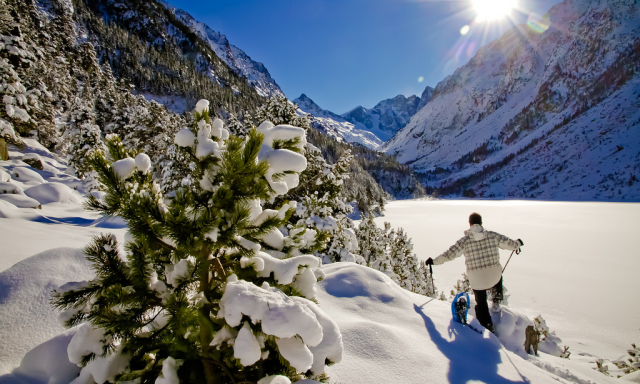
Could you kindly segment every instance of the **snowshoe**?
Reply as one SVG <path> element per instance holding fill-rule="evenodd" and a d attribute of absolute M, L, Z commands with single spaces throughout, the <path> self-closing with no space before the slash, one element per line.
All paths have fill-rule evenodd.
<path fill-rule="evenodd" d="M 466 292 L 462 292 L 456 295 L 452 303 L 452 313 L 454 321 L 464 324 L 467 324 L 467 315 L 469 308 L 469 297 Z"/>

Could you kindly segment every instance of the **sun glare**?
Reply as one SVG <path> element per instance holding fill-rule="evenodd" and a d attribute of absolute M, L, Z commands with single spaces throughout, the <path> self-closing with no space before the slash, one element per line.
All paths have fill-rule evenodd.
<path fill-rule="evenodd" d="M 516 7 L 516 0 L 472 0 L 473 5 L 477 13 L 477 21 L 481 22 L 486 21 L 490 21 L 500 19 L 510 15 L 512 9 Z"/>

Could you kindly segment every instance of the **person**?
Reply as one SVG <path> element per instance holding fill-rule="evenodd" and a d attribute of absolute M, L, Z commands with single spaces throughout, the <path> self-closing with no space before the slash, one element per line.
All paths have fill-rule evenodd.
<path fill-rule="evenodd" d="M 459 240 L 448 250 L 434 259 L 430 258 L 426 260 L 426 265 L 439 265 L 452 260 L 464 254 L 467 273 L 468 278 L 476 300 L 476 317 L 482 326 L 495 333 L 487 301 L 487 290 L 492 289 L 493 311 L 500 311 L 499 304 L 503 300 L 502 274 L 502 268 L 500 261 L 499 249 L 517 251 L 523 244 L 521 239 L 514 240 L 495 232 L 485 230 L 482 225 L 482 216 L 477 213 L 472 213 L 469 217 L 470 228 L 464 232 L 465 236 Z"/>

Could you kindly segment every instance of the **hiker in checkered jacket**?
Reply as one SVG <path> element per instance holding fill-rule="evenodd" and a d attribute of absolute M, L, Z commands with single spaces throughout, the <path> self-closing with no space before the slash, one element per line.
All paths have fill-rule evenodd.
<path fill-rule="evenodd" d="M 472 213 L 469 218 L 470 229 L 465 231 L 465 236 L 459 240 L 448 250 L 434 259 L 430 258 L 426 261 L 427 265 L 440 265 L 464 254 L 468 280 L 475 295 L 476 303 L 475 309 L 477 318 L 481 325 L 493 332 L 494 330 L 487 302 L 487 295 L 486 290 L 492 289 L 493 310 L 499 311 L 499 304 L 503 297 L 502 280 L 502 268 L 500 261 L 499 249 L 518 250 L 524 243 L 519 239 L 515 241 L 505 236 L 495 232 L 487 231 L 482 227 L 482 217 L 477 213 Z"/>

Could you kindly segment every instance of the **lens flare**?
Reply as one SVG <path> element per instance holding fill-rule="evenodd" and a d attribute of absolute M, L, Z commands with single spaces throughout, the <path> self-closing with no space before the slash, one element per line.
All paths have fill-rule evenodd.
<path fill-rule="evenodd" d="M 468 25 L 463 26 L 460 30 L 460 34 L 464 36 L 465 35 L 470 31 L 470 26 Z"/>
<path fill-rule="evenodd" d="M 500 19 L 510 14 L 512 9 L 516 7 L 516 0 L 472 0 L 475 9 L 477 13 L 477 22 L 490 21 Z"/>
<path fill-rule="evenodd" d="M 546 31 L 550 26 L 550 21 L 548 15 L 542 16 L 535 14 L 530 14 L 527 21 L 527 26 L 533 31 L 537 33 L 542 33 Z"/>
<path fill-rule="evenodd" d="M 418 77 L 418 82 L 421 83 L 424 81 L 424 77 L 423 76 L 419 76 L 421 77 Z"/>

